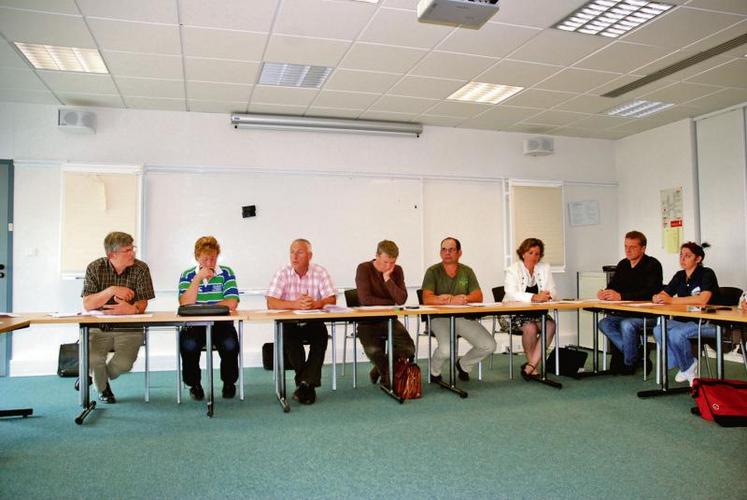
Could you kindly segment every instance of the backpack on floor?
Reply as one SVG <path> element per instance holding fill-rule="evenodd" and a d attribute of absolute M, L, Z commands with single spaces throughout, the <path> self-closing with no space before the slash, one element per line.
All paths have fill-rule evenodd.
<path fill-rule="evenodd" d="M 394 369 L 395 373 L 394 382 L 394 393 L 404 399 L 418 399 L 422 396 L 421 371 L 417 364 L 406 360 L 398 359 L 395 363 Z"/>
<path fill-rule="evenodd" d="M 722 426 L 730 427 L 737 426 L 747 426 L 747 381 L 725 379 L 703 378 L 695 378 L 693 382 L 691 393 L 696 402 L 697 406 L 692 408 L 691 412 L 704 418 L 715 422 Z"/>

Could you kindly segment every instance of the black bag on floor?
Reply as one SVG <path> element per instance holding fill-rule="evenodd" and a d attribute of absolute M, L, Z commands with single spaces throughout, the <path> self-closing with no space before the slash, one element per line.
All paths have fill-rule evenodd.
<path fill-rule="evenodd" d="M 574 346 L 568 346 L 566 347 L 561 347 L 559 353 L 560 368 L 559 373 L 564 376 L 577 377 L 579 372 L 585 365 L 586 360 L 588 356 L 587 352 Z M 546 361 L 546 369 L 547 373 L 555 373 L 555 350 L 553 350 L 548 357 Z"/>
<path fill-rule="evenodd" d="M 262 365 L 265 370 L 273 370 L 273 355 L 274 343 L 264 343 L 262 346 Z M 292 369 L 287 353 L 284 358 L 284 367 L 286 371 Z"/>
<path fill-rule="evenodd" d="M 57 374 L 61 377 L 77 377 L 79 374 L 79 345 L 77 341 L 76 343 L 62 344 L 60 346 L 58 360 L 58 367 Z"/>

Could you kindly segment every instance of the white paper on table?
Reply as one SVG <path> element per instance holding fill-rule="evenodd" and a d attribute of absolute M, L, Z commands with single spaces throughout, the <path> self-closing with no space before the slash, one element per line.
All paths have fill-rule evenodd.
<path fill-rule="evenodd" d="M 20 315 L 15 313 L 7 312 L 0 312 L 0 317 L 8 317 L 12 318 L 19 317 Z"/>
<path fill-rule="evenodd" d="M 644 307 L 655 306 L 662 306 L 666 305 L 662 303 L 644 302 L 633 302 L 624 304 L 633 307 L 641 307 L 646 306 Z"/>
<path fill-rule="evenodd" d="M 345 312 L 352 312 L 352 309 L 348 307 L 334 304 L 327 304 L 322 308 L 326 312 L 338 312 L 336 313 Z"/>
<path fill-rule="evenodd" d="M 293 310 L 294 315 L 295 314 L 301 315 L 310 314 L 316 314 L 325 312 L 324 310 L 320 309 L 310 309 L 308 310 Z"/>
<path fill-rule="evenodd" d="M 488 307 L 499 306 L 503 306 L 503 302 L 470 302 L 472 303 L 467 303 L 467 306 L 474 307 Z"/>
<path fill-rule="evenodd" d="M 50 317 L 57 318 L 77 317 L 84 316 L 102 316 L 105 314 L 101 311 L 97 310 L 91 310 L 93 311 L 70 312 L 54 312 L 49 314 Z"/>
<path fill-rule="evenodd" d="M 391 311 L 396 309 L 400 307 L 398 306 L 384 306 L 379 305 L 375 306 L 362 306 L 356 307 L 356 310 L 367 311 Z"/>

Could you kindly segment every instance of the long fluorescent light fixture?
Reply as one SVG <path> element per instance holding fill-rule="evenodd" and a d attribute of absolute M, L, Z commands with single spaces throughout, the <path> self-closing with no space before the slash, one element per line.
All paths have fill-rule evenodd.
<path fill-rule="evenodd" d="M 591 0 L 555 25 L 554 28 L 566 31 L 616 38 L 649 22 L 673 7 L 670 4 L 640 0 Z"/>
<path fill-rule="evenodd" d="M 307 88 L 320 88 L 326 80 L 332 70 L 332 67 L 266 62 L 263 64 L 258 83 L 264 85 Z"/>
<path fill-rule="evenodd" d="M 36 69 L 93 73 L 108 73 L 106 66 L 98 50 L 37 44 L 14 42 L 18 49 L 32 65 Z"/>
<path fill-rule="evenodd" d="M 524 87 L 519 87 L 481 82 L 469 82 L 449 96 L 447 99 L 480 103 L 485 103 L 496 104 L 508 98 L 524 89 Z"/>
<path fill-rule="evenodd" d="M 423 128 L 421 123 L 398 122 L 318 117 L 260 114 L 243 114 L 233 113 L 231 117 L 231 124 L 236 128 L 257 128 L 291 130 L 329 131 L 348 132 L 414 135 L 418 137 L 422 134 Z"/>
<path fill-rule="evenodd" d="M 607 111 L 607 115 L 614 116 L 636 118 L 641 118 L 658 112 L 673 106 L 673 103 L 655 101 L 635 100 L 610 109 Z"/>

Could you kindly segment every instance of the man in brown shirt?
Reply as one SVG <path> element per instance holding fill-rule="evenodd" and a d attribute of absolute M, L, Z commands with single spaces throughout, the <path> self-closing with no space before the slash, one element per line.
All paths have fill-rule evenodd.
<path fill-rule="evenodd" d="M 402 268 L 395 263 L 400 251 L 394 241 L 384 240 L 378 243 L 375 259 L 361 263 L 356 271 L 356 284 L 359 301 L 363 306 L 384 305 L 403 305 L 408 297 Z M 382 385 L 388 385 L 388 360 L 386 350 L 386 342 L 388 331 L 388 321 L 373 320 L 358 323 L 358 336 L 366 354 L 374 365 L 370 373 L 371 382 L 375 384 L 381 379 Z M 411 359 L 415 351 L 415 346 L 409 334 L 401 322 L 395 320 L 393 328 L 394 357 Z"/>
<path fill-rule="evenodd" d="M 85 311 L 99 310 L 108 315 L 121 315 L 140 314 L 144 312 L 150 299 L 155 297 L 148 265 L 135 258 L 135 248 L 131 235 L 120 232 L 112 232 L 105 237 L 104 244 L 106 256 L 91 262 L 87 267 L 82 294 Z M 115 403 L 116 399 L 109 384 L 109 379 L 116 379 L 120 374 L 131 370 L 143 341 L 143 329 L 126 329 L 121 325 L 107 325 L 90 329 L 89 346 L 90 368 L 101 400 L 107 403 Z M 113 350 L 114 354 L 107 363 L 108 353 Z M 79 382 L 75 382 L 78 389 Z"/>

